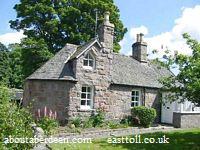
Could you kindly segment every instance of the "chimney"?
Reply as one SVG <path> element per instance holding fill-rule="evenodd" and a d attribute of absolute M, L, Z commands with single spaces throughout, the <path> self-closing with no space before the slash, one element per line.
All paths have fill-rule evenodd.
<path fill-rule="evenodd" d="M 140 33 L 141 34 L 137 34 L 137 38 L 136 41 L 132 46 L 132 57 L 141 62 L 146 63 L 147 61 L 147 43 L 143 41 L 143 38 L 144 34 Z"/>
<path fill-rule="evenodd" d="M 110 13 L 109 12 L 105 12 L 104 15 L 104 19 L 103 23 L 100 27 L 98 33 L 99 39 L 103 47 L 104 51 L 104 52 L 109 53 L 111 53 L 113 50 L 114 33 L 114 24 L 110 23 L 109 18 Z"/>

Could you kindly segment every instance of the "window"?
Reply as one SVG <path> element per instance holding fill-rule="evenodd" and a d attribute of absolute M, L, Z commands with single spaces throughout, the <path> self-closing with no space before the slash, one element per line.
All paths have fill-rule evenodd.
<path fill-rule="evenodd" d="M 87 53 L 84 58 L 83 61 L 83 66 L 86 67 L 93 68 L 94 66 L 94 60 L 93 56 L 89 53 Z"/>
<path fill-rule="evenodd" d="M 83 109 L 91 109 L 92 107 L 93 95 L 93 91 L 92 87 L 88 86 L 83 86 L 81 92 L 81 104 L 80 108 Z"/>
<path fill-rule="evenodd" d="M 134 90 L 133 89 L 132 94 L 131 107 L 139 106 L 140 104 L 140 91 L 138 90 Z"/>

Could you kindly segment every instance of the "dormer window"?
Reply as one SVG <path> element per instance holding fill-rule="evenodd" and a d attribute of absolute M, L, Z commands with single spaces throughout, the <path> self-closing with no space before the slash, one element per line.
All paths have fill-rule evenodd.
<path fill-rule="evenodd" d="M 90 69 L 94 68 L 95 62 L 95 60 L 91 53 L 87 53 L 84 58 L 83 61 L 83 66 L 87 68 L 92 68 Z"/>

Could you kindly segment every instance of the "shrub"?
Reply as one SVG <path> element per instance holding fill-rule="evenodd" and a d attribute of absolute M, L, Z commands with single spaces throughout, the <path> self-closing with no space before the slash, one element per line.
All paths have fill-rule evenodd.
<path fill-rule="evenodd" d="M 76 117 L 70 120 L 69 125 L 70 126 L 74 125 L 77 128 L 81 127 L 82 128 L 100 127 L 104 124 L 105 116 L 105 114 L 103 110 L 99 109 L 98 109 L 96 113 L 92 114 L 88 119 L 82 120 L 80 117 Z"/>
<path fill-rule="evenodd" d="M 77 117 L 73 118 L 70 122 L 70 124 L 74 124 L 76 128 L 81 127 L 82 123 L 82 121 L 80 117 Z"/>
<path fill-rule="evenodd" d="M 132 125 L 132 116 L 128 116 L 124 117 L 122 120 L 121 118 L 120 124 L 127 125 L 128 126 Z"/>
<path fill-rule="evenodd" d="M 32 116 L 27 109 L 23 108 L 19 108 L 15 103 L 10 102 L 9 90 L 7 88 L 0 86 L 0 149 L 31 149 L 33 146 L 33 144 L 29 143 L 7 143 L 6 145 L 7 140 L 4 138 L 9 138 L 9 136 L 12 138 L 33 138 L 33 130 L 31 126 L 31 125 L 34 121 L 34 120 Z"/>
<path fill-rule="evenodd" d="M 99 109 L 98 109 L 96 114 L 93 114 L 90 119 L 91 119 L 93 123 L 93 127 L 101 126 L 104 122 L 105 118 L 105 114 L 103 110 Z"/>
<path fill-rule="evenodd" d="M 110 121 L 108 122 L 108 126 L 110 129 L 114 129 L 118 128 L 120 124 L 112 121 Z"/>
<path fill-rule="evenodd" d="M 131 111 L 132 111 L 133 118 L 134 117 L 138 117 L 141 125 L 145 127 L 149 127 L 152 123 L 156 116 L 156 110 L 152 108 L 148 108 L 144 106 L 135 106 L 137 107 L 133 107 Z"/>
<path fill-rule="evenodd" d="M 91 117 L 83 121 L 83 128 L 89 128 L 93 127 L 93 119 Z"/>
<path fill-rule="evenodd" d="M 52 134 L 53 130 L 57 127 L 58 127 L 59 124 L 58 123 L 55 119 L 51 118 L 46 116 L 46 117 L 41 118 L 36 122 L 37 126 L 41 127 L 44 131 L 45 135 L 49 135 Z"/>
<path fill-rule="evenodd" d="M 105 118 L 105 114 L 103 110 L 102 109 L 98 109 L 96 113 L 92 114 L 89 118 L 81 122 L 83 122 L 83 127 L 86 128 L 97 127 L 101 127 L 104 123 Z"/>
<path fill-rule="evenodd" d="M 0 85 L 0 104 L 4 104 L 5 102 L 7 105 L 10 100 L 11 94 L 9 93 L 9 89 L 5 87 Z"/>

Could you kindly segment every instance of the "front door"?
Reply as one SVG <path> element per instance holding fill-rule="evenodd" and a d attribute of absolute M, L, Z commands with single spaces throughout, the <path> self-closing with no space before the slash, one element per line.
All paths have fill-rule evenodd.
<path fill-rule="evenodd" d="M 161 118 L 161 122 L 164 123 L 172 124 L 173 122 L 173 112 L 174 108 L 173 105 L 174 107 L 174 102 L 172 103 L 168 102 L 166 98 L 166 93 L 163 93 L 162 96 L 162 105 Z"/>

